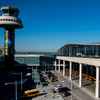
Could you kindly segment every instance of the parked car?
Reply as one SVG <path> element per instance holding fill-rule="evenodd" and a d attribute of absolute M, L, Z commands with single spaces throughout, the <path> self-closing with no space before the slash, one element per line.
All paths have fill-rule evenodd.
<path fill-rule="evenodd" d="M 65 87 L 60 87 L 58 90 L 58 92 L 62 94 L 62 96 L 66 96 L 68 93 L 69 88 Z"/>
<path fill-rule="evenodd" d="M 99 55 L 95 55 L 95 57 L 99 57 Z"/>
<path fill-rule="evenodd" d="M 82 57 L 82 53 L 77 53 L 76 56 L 78 57 Z"/>

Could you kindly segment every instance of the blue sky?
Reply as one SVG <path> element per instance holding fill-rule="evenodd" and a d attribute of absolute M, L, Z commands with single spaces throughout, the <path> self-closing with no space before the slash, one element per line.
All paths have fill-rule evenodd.
<path fill-rule="evenodd" d="M 15 34 L 15 47 L 16 51 L 56 51 L 61 47 L 66 44 L 73 43 L 85 43 L 96 42 L 100 42 L 100 0 L 0 0 L 0 8 L 3 6 L 10 6 L 17 7 L 20 11 L 19 16 L 22 20 L 24 27 L 23 29 L 16 29 Z M 4 29 L 2 28 L 0 28 L 0 47 L 4 46 Z M 0 15 L 1 17 L 1 13 Z"/>

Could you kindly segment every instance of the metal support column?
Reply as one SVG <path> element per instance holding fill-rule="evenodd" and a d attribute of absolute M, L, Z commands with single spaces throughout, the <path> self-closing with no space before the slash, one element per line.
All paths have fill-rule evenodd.
<path fill-rule="evenodd" d="M 15 81 L 15 100 L 17 100 L 17 81 Z"/>

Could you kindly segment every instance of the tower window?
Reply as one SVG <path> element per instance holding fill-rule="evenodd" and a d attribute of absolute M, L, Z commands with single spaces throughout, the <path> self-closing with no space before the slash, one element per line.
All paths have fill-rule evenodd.
<path fill-rule="evenodd" d="M 3 9 L 2 12 L 4 13 L 8 13 L 8 9 Z"/>
<path fill-rule="evenodd" d="M 15 10 L 11 9 L 10 10 L 10 14 L 15 14 Z"/>

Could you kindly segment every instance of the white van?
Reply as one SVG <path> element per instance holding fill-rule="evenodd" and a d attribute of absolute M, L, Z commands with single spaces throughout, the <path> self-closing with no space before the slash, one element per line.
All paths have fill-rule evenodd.
<path fill-rule="evenodd" d="M 78 57 L 82 57 L 82 53 L 77 53 L 76 56 Z"/>

